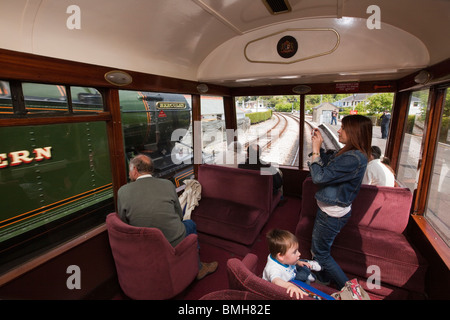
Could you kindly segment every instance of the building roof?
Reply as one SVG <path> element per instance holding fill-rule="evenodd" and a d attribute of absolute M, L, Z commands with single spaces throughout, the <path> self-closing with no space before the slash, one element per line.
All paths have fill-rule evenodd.
<path fill-rule="evenodd" d="M 323 102 L 323 103 L 314 107 L 313 109 L 317 109 L 325 107 L 329 108 L 338 109 L 340 108 L 336 106 L 335 105 L 328 102 Z"/>

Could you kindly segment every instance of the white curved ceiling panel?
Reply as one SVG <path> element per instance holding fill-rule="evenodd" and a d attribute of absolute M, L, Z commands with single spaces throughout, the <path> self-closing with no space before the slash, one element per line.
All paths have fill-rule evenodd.
<path fill-rule="evenodd" d="M 199 69 L 198 77 L 201 81 L 238 80 L 244 78 L 254 78 L 272 76 L 284 77 L 291 76 L 299 76 L 304 78 L 310 75 L 355 73 L 365 73 L 369 70 L 388 73 L 402 69 L 411 69 L 424 67 L 429 63 L 430 57 L 427 49 L 421 41 L 412 35 L 390 25 L 382 24 L 381 30 L 371 30 L 367 28 L 365 19 L 355 18 L 322 18 L 324 19 L 305 20 L 280 24 L 264 29 L 259 29 L 241 36 L 237 36 L 223 44 L 211 53 L 204 61 Z M 276 42 L 271 34 L 288 29 L 301 29 L 303 28 L 329 28 L 337 31 L 340 40 L 337 49 L 331 53 L 291 64 L 279 64 L 283 61 L 274 48 Z M 278 40 L 286 34 L 297 35 L 299 39 L 299 49 L 297 54 L 290 59 L 300 59 L 305 51 L 310 55 L 332 48 L 335 42 L 332 37 L 319 37 L 317 33 L 310 34 L 293 31 L 279 34 Z M 266 35 L 266 46 L 260 46 L 253 50 L 252 60 L 261 61 L 276 61 L 276 63 L 249 62 L 244 53 L 247 44 Z"/>
<path fill-rule="evenodd" d="M 283 83 L 280 77 L 299 76 L 307 82 L 305 75 L 315 73 L 314 78 L 322 80 L 328 75 L 360 71 L 362 65 L 375 70 L 392 69 L 403 69 L 410 71 L 423 66 L 435 64 L 450 57 L 448 38 L 450 31 L 450 0 L 288 0 L 293 10 L 286 14 L 271 15 L 261 0 L 51 0 L 0 0 L 0 48 L 137 71 L 192 80 L 212 81 L 223 79 L 232 80 L 253 77 L 271 77 L 274 82 Z M 340 41 L 338 48 L 331 54 L 295 63 L 289 66 L 248 63 L 243 54 L 243 49 L 248 42 L 288 28 L 333 28 L 339 31 Z M 299 37 L 299 55 L 325 50 L 334 42 L 317 37 Z M 276 53 L 272 45 L 263 41 L 249 49 L 252 58 L 263 59 L 273 58 Z M 365 24 L 370 15 L 366 8 L 375 3 L 380 7 L 382 29 L 369 31 Z M 69 29 L 66 24 L 71 15 L 66 9 L 75 3 L 80 9 L 80 29 Z"/>

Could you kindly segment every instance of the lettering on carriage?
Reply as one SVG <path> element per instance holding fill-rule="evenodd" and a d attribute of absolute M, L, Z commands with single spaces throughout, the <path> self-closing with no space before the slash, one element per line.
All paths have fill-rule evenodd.
<path fill-rule="evenodd" d="M 79 29 L 77 30 L 81 29 L 81 10 L 79 6 L 75 5 L 71 5 L 67 7 L 66 12 L 68 14 L 72 14 L 67 18 L 66 23 L 66 27 L 70 30 Z"/>
<path fill-rule="evenodd" d="M 369 5 L 371 6 L 367 7 L 366 13 L 368 14 L 372 14 L 373 15 L 369 16 L 366 22 L 367 28 L 371 30 L 376 29 L 381 29 L 381 10 L 379 6 L 375 5 Z"/>
<path fill-rule="evenodd" d="M 27 150 L 14 151 L 9 153 L 0 153 L 0 169 L 5 168 L 9 166 L 16 166 L 20 165 L 24 163 L 30 163 L 34 161 L 41 161 L 45 159 L 49 159 L 52 157 L 51 152 L 52 146 L 40 148 L 35 148 L 31 153 Z M 34 157 L 31 155 L 34 154 Z"/>

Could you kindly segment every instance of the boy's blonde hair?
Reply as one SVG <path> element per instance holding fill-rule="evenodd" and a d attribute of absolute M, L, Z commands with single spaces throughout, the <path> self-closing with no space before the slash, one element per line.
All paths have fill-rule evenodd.
<path fill-rule="evenodd" d="M 284 255 L 288 249 L 294 245 L 298 244 L 298 240 L 295 235 L 290 232 L 286 230 L 272 229 L 266 235 L 267 240 L 268 242 L 268 246 L 270 254 L 274 257 L 279 253 L 282 255 Z"/>

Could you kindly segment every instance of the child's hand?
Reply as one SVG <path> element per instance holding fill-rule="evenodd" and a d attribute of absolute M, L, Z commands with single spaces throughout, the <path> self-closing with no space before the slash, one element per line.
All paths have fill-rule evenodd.
<path fill-rule="evenodd" d="M 305 266 L 309 268 L 310 270 L 311 268 L 311 266 L 308 262 L 304 261 L 299 261 L 301 260 L 297 261 L 297 265 L 300 266 Z"/>
<path fill-rule="evenodd" d="M 304 294 L 305 295 L 304 291 L 297 286 L 293 284 L 292 284 L 287 287 L 287 293 L 291 296 L 289 297 L 293 297 L 293 294 L 295 294 L 297 299 L 303 298 Z"/>

